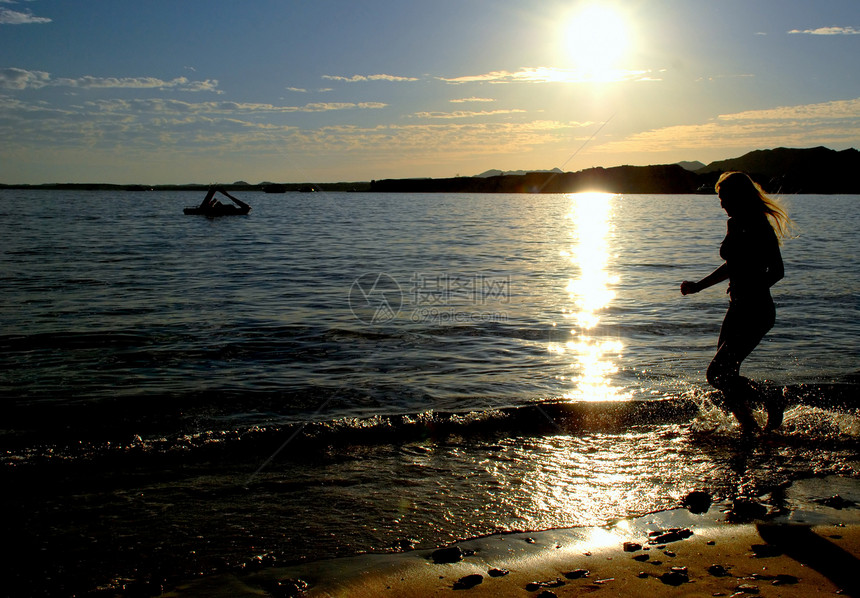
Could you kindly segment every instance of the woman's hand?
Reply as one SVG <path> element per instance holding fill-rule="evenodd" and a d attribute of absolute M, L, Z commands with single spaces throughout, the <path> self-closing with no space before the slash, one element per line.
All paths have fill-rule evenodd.
<path fill-rule="evenodd" d="M 695 282 L 689 281 L 683 281 L 680 288 L 682 295 L 694 294 L 699 292 L 701 290 L 699 284 Z"/>

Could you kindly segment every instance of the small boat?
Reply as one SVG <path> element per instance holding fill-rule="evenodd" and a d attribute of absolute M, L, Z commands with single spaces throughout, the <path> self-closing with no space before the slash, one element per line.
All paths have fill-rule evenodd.
<path fill-rule="evenodd" d="M 220 204 L 222 205 L 207 207 L 194 206 L 196 207 L 185 207 L 182 212 L 187 215 L 200 215 L 213 216 L 236 215 L 247 215 L 250 211 L 250 206 L 244 208 L 231 205 Z"/>
<path fill-rule="evenodd" d="M 230 195 L 223 187 L 210 187 L 203 201 L 200 205 L 192 207 L 187 207 L 183 209 L 184 214 L 189 215 L 202 215 L 212 217 L 216 216 L 237 215 L 245 215 L 249 213 L 251 209 L 250 205 Z M 214 198 L 215 192 L 219 192 L 233 201 L 237 205 L 223 204 Z"/>

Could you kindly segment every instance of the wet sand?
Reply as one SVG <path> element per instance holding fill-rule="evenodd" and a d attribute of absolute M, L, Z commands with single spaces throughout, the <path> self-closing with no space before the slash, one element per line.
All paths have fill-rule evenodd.
<path fill-rule="evenodd" d="M 395 554 L 373 554 L 199 579 L 178 588 L 166 596 L 338 596 L 350 597 L 503 596 L 570 596 L 593 592 L 609 596 L 787 596 L 833 595 L 860 596 L 860 512 L 855 501 L 844 497 L 834 502 L 820 498 L 836 487 L 846 496 L 855 497 L 860 481 L 832 478 L 795 484 L 791 510 L 763 512 L 769 507 L 751 502 L 744 511 L 733 503 L 714 504 L 703 515 L 681 508 L 618 521 L 606 526 L 493 535 L 434 550 L 418 550 Z"/>

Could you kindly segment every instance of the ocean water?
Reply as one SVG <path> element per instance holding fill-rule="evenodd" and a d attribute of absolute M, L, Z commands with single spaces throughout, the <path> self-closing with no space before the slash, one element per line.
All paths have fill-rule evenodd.
<path fill-rule="evenodd" d="M 728 300 L 720 287 L 682 298 L 680 281 L 700 278 L 716 267 L 726 221 L 715 196 L 402 194 L 240 194 L 254 209 L 248 216 L 209 218 L 181 214 L 201 198 L 190 192 L 84 192 L 0 190 L 0 432 L 6 513 L 14 512 L 5 532 L 22 547 L 17 580 L 45 594 L 122 588 L 260 564 L 431 546 L 488 533 L 590 524 L 673 506 L 689 489 L 704 488 L 721 497 L 770 492 L 798 479 L 827 474 L 857 476 L 860 271 L 860 196 L 785 196 L 798 233 L 782 247 L 787 277 L 774 288 L 778 324 L 744 365 L 743 372 L 792 401 L 783 430 L 765 442 L 744 447 L 703 378 Z"/>

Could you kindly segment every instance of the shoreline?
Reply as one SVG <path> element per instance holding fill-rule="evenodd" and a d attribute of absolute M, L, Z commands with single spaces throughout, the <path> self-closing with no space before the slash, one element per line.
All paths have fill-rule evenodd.
<path fill-rule="evenodd" d="M 413 597 L 459 595 L 482 596 L 567 596 L 600 591 L 613 596 L 640 596 L 646 592 L 656 596 L 726 596 L 757 595 L 800 596 L 835 594 L 860 597 L 860 509 L 860 479 L 833 477 L 797 481 L 787 491 L 785 506 L 778 508 L 751 501 L 713 504 L 701 515 L 682 507 L 615 521 L 603 526 L 499 534 L 462 541 L 446 547 L 389 554 L 368 554 L 258 570 L 254 572 L 223 574 L 192 580 L 163 595 L 177 598 L 203 596 L 372 596 Z"/>

